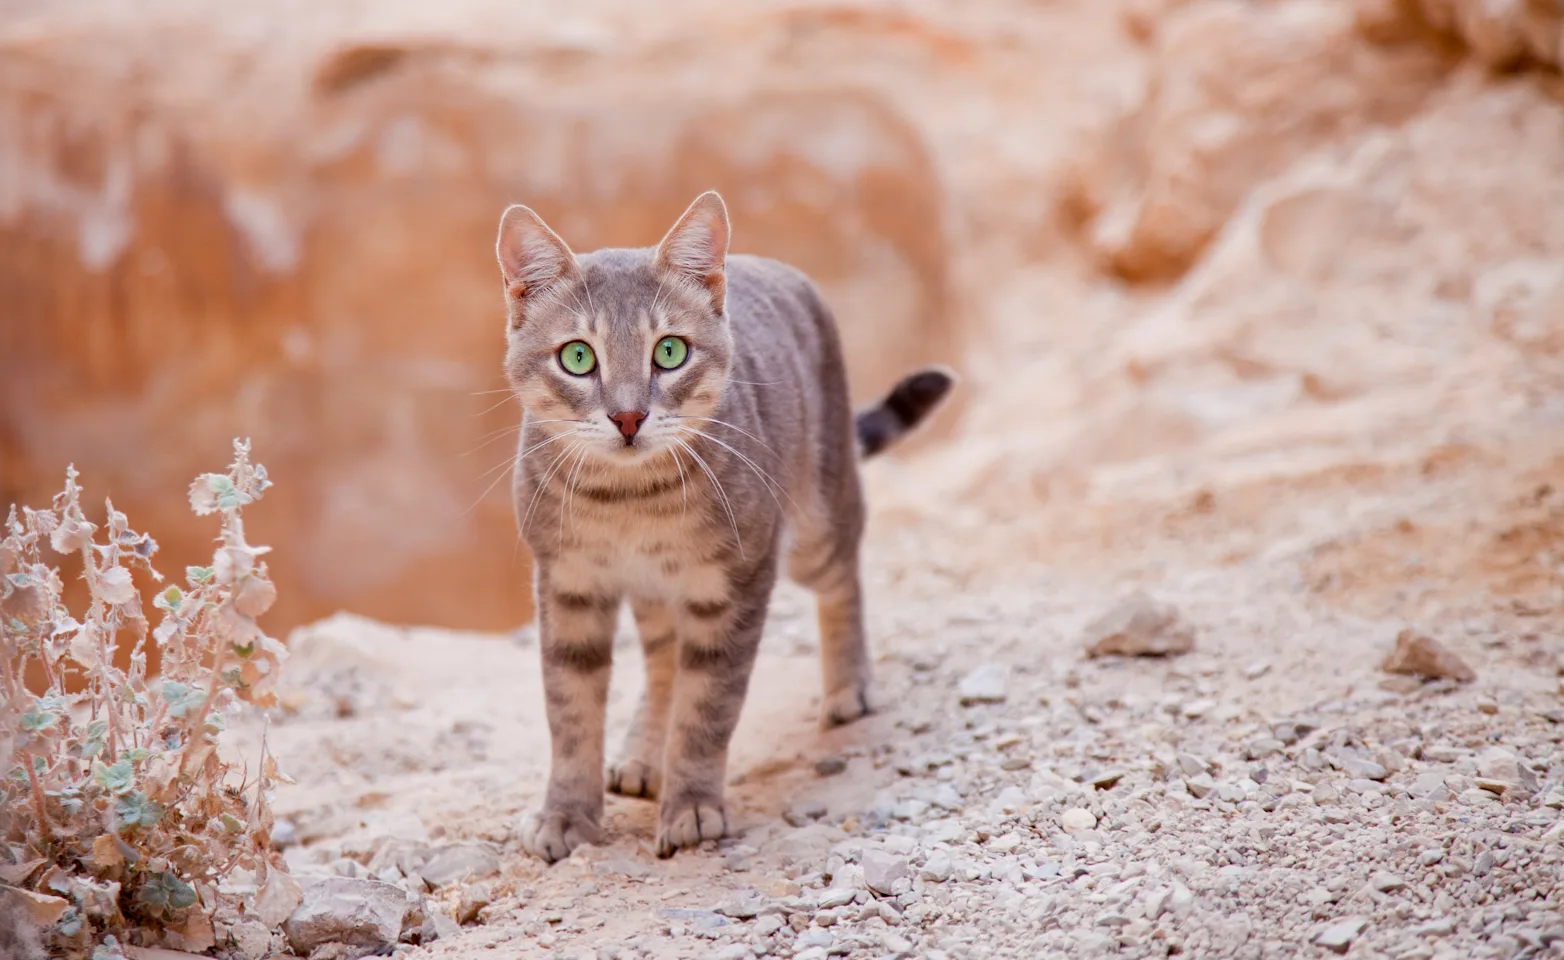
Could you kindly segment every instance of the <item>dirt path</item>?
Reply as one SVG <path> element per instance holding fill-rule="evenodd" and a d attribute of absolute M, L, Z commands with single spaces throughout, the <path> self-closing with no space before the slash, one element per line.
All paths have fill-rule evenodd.
<path fill-rule="evenodd" d="M 817 731 L 814 641 L 807 596 L 781 589 L 735 747 L 729 799 L 738 827 L 730 840 L 662 862 L 651 856 L 652 805 L 610 797 L 605 843 L 548 869 L 519 852 L 514 823 L 540 796 L 548 758 L 535 647 L 528 640 L 391 628 L 343 616 L 295 636 L 293 714 L 271 727 L 271 743 L 299 784 L 278 794 L 278 810 L 302 842 L 287 854 L 300 876 L 384 868 L 383 850 L 485 840 L 499 853 L 499 872 L 474 887 L 456 881 L 434 892 L 453 912 L 486 900 L 474 924 L 417 952 L 431 957 L 984 956 L 1097 955 L 1302 956 L 1317 937 L 1337 937 L 1352 956 L 1533 956 L 1564 935 L 1559 909 L 1564 762 L 1556 614 L 1537 616 L 1525 597 L 1501 597 L 1498 581 L 1418 583 L 1419 575 L 1473 549 L 1455 538 L 1425 537 L 1418 557 L 1385 558 L 1373 531 L 1405 517 L 1436 517 L 1491 545 L 1559 518 L 1558 494 L 1536 490 L 1558 462 L 1499 471 L 1477 456 L 1472 466 L 1430 483 L 1418 468 L 1358 486 L 1302 525 L 1287 499 L 1319 492 L 1271 485 L 1272 509 L 1244 511 L 1245 491 L 1224 491 L 1207 504 L 1123 502 L 1092 516 L 1058 516 L 1047 536 L 1067 564 L 977 563 L 973 557 L 1018 556 L 1033 530 L 990 532 L 984 543 L 933 517 L 879 523 L 867 565 L 884 709 L 868 721 L 827 735 Z M 1175 605 L 1198 639 L 1193 653 L 1167 660 L 1085 659 L 1082 638 L 1089 623 L 1137 587 Z M 1409 683 L 1377 669 L 1397 632 L 1408 623 L 1431 632 L 1478 670 L 1475 684 Z M 639 682 L 636 650 L 625 635 L 615 669 L 611 738 L 622 731 Z M 963 705 L 963 680 L 977 668 L 1003 675 L 1002 701 Z M 1442 605 L 1436 621 L 1414 613 L 1432 597 Z M 876 473 L 903 475 L 920 465 L 890 463 Z M 1248 537 L 1270 545 L 1245 554 Z"/>

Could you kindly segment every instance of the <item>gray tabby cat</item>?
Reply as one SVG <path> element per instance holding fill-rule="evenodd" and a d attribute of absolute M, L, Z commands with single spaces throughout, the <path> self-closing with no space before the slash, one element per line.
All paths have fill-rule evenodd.
<path fill-rule="evenodd" d="M 508 303 L 507 379 L 525 411 L 513 484 L 519 527 L 535 558 L 535 585 L 552 762 L 546 800 L 523 830 L 526 849 L 550 862 L 599 837 L 604 800 L 604 718 L 617 613 L 625 600 L 631 605 L 646 662 L 647 685 L 623 752 L 605 776 L 608 791 L 659 800 L 658 856 L 725 834 L 724 770 L 779 566 L 817 596 L 824 693 L 821 725 L 847 724 L 868 712 L 870 671 L 859 578 L 859 547 L 866 514 L 855 460 L 881 450 L 926 417 L 947 393 L 953 377 L 937 368 L 907 376 L 880 405 L 854 416 L 833 316 L 808 278 L 782 262 L 728 254 L 729 222 L 721 197 L 710 191 L 697 199 L 656 248 L 601 250 L 578 257 L 530 208 L 514 204 L 502 216 L 497 247 Z"/>

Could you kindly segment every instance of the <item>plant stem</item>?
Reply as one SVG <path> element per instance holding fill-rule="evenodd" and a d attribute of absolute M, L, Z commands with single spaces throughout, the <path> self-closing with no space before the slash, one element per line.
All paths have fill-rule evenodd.
<path fill-rule="evenodd" d="M 24 765 L 27 771 L 35 816 L 45 839 L 52 838 L 52 828 L 46 812 L 45 799 L 36 772 L 33 761 L 34 754 L 29 752 L 25 754 L 27 759 Z"/>

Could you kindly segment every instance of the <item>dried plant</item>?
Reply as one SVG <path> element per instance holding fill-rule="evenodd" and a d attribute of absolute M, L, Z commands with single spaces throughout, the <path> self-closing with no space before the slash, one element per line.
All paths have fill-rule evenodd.
<path fill-rule="evenodd" d="M 49 510 L 11 509 L 0 547 L 0 757 L 5 773 L 0 789 L 0 909 L 23 910 L 50 943 L 50 956 L 117 957 L 122 943 L 169 946 L 197 953 L 223 944 L 227 923 L 255 908 L 219 883 L 241 868 L 259 882 L 259 895 L 274 902 L 295 887 L 270 849 L 269 789 L 281 776 L 263 749 L 258 771 L 236 770 L 219 758 L 216 739 L 239 702 L 267 705 L 286 650 L 256 624 L 277 595 L 258 547 L 247 543 L 240 513 L 270 486 L 263 467 L 249 463 L 249 443 L 236 441 L 229 471 L 197 477 L 188 493 L 196 515 L 220 515 L 220 541 L 210 566 L 186 568 L 185 586 L 167 586 L 155 594 L 158 624 L 150 629 L 135 580 L 164 582 L 150 562 L 158 546 L 108 503 L 103 533 L 85 517 L 74 467 Z M 78 618 L 62 604 L 60 575 L 49 554 L 79 555 L 91 602 Z M 115 665 L 121 637 L 132 641 L 126 669 Z M 148 676 L 148 644 L 162 656 L 158 675 Z M 28 689 L 28 671 L 40 679 Z"/>

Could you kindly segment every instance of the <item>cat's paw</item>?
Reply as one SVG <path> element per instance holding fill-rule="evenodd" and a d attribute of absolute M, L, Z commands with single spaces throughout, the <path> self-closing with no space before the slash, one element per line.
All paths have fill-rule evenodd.
<path fill-rule="evenodd" d="M 871 712 L 866 685 L 852 685 L 827 694 L 822 703 L 819 722 L 821 729 L 827 730 L 853 722 Z"/>
<path fill-rule="evenodd" d="M 521 844 L 526 851 L 548 863 L 553 863 L 565 858 L 578 846 L 597 842 L 602 834 L 598 825 L 580 813 L 546 809 L 528 816 L 523 822 L 520 833 Z"/>
<path fill-rule="evenodd" d="M 657 796 L 660 776 L 660 771 L 655 767 L 638 759 L 626 759 L 608 768 L 607 787 L 609 792 L 623 796 L 653 799 Z"/>
<path fill-rule="evenodd" d="M 705 840 L 718 840 L 726 834 L 725 814 L 721 803 L 697 801 L 662 810 L 655 845 L 657 857 L 664 858 L 672 856 L 678 849 L 695 846 Z"/>

